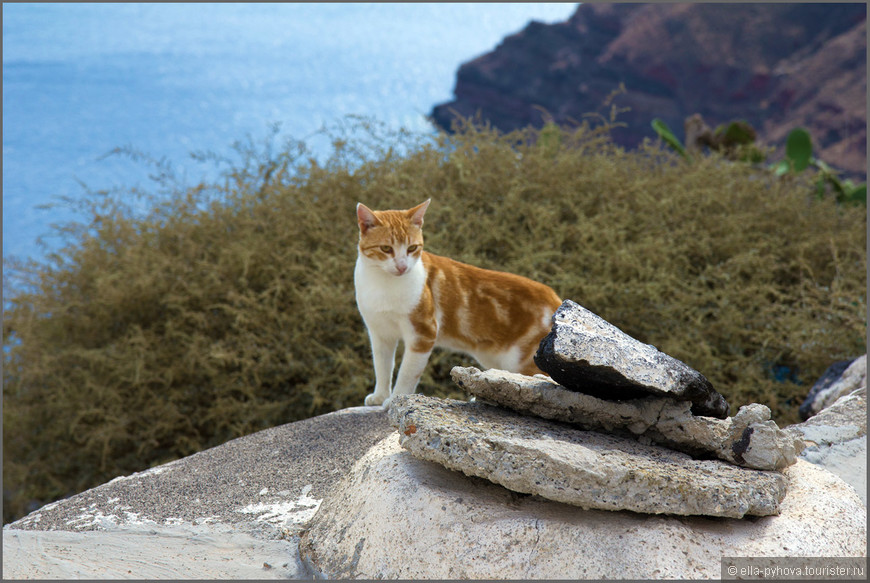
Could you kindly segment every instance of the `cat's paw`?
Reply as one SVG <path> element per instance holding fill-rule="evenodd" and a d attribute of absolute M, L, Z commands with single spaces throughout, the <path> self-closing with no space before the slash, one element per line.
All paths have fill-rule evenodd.
<path fill-rule="evenodd" d="M 382 405 L 388 396 L 383 394 L 379 394 L 374 392 L 365 397 L 364 402 L 365 406 L 375 406 Z"/>

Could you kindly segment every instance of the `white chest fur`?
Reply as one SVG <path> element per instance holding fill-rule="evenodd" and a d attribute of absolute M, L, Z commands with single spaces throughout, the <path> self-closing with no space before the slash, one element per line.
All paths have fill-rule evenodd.
<path fill-rule="evenodd" d="M 408 316 L 419 303 L 425 283 L 426 275 L 422 261 L 416 261 L 409 271 L 400 276 L 387 273 L 375 263 L 360 255 L 357 260 L 354 275 L 356 302 L 365 320 L 394 315 Z"/>

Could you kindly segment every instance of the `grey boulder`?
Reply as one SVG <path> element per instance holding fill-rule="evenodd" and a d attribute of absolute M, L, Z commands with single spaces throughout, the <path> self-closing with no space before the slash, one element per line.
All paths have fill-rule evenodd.
<path fill-rule="evenodd" d="M 566 388 L 610 400 L 619 400 L 639 398 L 650 394 L 691 401 L 691 413 L 723 419 L 728 415 L 729 407 L 723 396 L 717 392 L 703 375 L 686 364 L 660 351 L 651 345 L 640 342 L 585 308 L 570 300 L 565 300 L 553 315 L 553 326 L 550 332 L 541 342 L 534 359 L 538 367 Z"/>

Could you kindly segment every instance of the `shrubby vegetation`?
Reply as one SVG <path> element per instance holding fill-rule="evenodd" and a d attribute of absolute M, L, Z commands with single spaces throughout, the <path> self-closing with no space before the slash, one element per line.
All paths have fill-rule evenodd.
<path fill-rule="evenodd" d="M 455 135 L 431 137 L 387 132 L 375 124 L 360 123 L 356 130 L 334 136 L 332 156 L 317 164 L 299 143 L 238 146 L 238 160 L 214 160 L 226 168 L 218 183 L 181 187 L 160 170 L 153 200 L 141 193 L 93 194 L 83 204 L 84 225 L 67 227 L 67 245 L 47 263 L 9 265 L 4 320 L 4 521 L 23 514 L 30 500 L 45 502 L 267 427 L 360 404 L 374 382 L 367 336 L 354 302 L 353 279 L 357 234 L 354 206 L 359 200 L 374 208 L 406 208 L 432 197 L 425 228 L 427 249 L 484 267 L 510 271 L 541 280 L 639 339 L 652 344 L 703 372 L 735 408 L 752 400 L 770 405 L 780 425 L 797 421 L 797 409 L 811 384 L 833 361 L 865 353 L 865 209 L 818 198 L 810 176 L 783 175 L 711 154 L 690 162 L 653 142 L 629 153 L 610 142 L 607 127 L 547 128 L 544 140 L 531 130 L 502 136 L 484 127 L 462 126 Z M 464 397 L 449 379 L 450 367 L 472 360 L 440 351 L 427 369 L 419 390 L 430 395 Z M 144 199 L 148 212 L 133 212 Z"/>

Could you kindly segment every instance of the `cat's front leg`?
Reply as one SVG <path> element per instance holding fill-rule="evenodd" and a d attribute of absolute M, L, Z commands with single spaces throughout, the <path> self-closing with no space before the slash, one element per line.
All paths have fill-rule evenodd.
<path fill-rule="evenodd" d="M 403 356 L 394 388 L 389 398 L 383 404 L 384 408 L 387 408 L 392 400 L 396 395 L 407 394 L 413 394 L 416 390 L 417 385 L 428 362 L 429 357 L 431 353 L 431 349 L 424 352 L 418 352 L 406 349 Z"/>
<path fill-rule="evenodd" d="M 367 395 L 364 402 L 366 406 L 374 406 L 383 404 L 390 396 L 396 349 L 398 343 L 398 339 L 390 339 L 370 332 L 370 337 L 375 375 L 375 387 L 374 392 Z"/>

